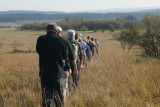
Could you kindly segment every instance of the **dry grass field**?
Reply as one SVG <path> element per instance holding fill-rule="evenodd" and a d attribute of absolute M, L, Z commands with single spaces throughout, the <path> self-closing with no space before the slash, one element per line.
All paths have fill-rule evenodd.
<path fill-rule="evenodd" d="M 98 39 L 100 50 L 98 57 L 92 60 L 84 69 L 81 73 L 80 84 L 78 88 L 73 92 L 71 98 L 67 102 L 66 106 L 69 107 L 156 107 L 160 106 L 160 64 L 159 60 L 150 58 L 143 58 L 139 55 L 139 51 L 136 49 L 132 50 L 129 55 L 121 50 L 119 42 L 112 40 L 112 33 L 106 32 L 104 33 L 98 32 L 96 33 L 83 33 L 85 39 L 87 35 L 95 36 Z M 0 41 L 1 45 L 0 50 L 0 107 L 40 107 L 41 98 L 41 94 L 40 85 L 38 74 L 38 55 L 34 52 L 30 53 L 26 53 L 31 45 L 33 47 L 32 51 L 35 51 L 35 46 L 37 37 L 41 34 L 43 34 L 46 32 L 20 31 L 6 30 L 4 31 L 0 31 Z M 19 41 L 24 44 L 16 48 L 23 50 L 23 53 L 12 53 L 13 50 L 12 45 L 14 40 Z"/>

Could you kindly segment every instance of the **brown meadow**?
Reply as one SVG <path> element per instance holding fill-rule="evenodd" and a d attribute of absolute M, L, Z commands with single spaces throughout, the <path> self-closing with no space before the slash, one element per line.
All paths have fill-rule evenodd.
<path fill-rule="evenodd" d="M 159 70 L 160 68 L 160 64 L 159 60 L 151 58 L 142 58 L 139 54 L 139 49 L 134 49 L 128 54 L 122 51 L 119 42 L 112 40 L 112 33 L 108 32 L 102 33 L 101 32 L 91 33 L 83 32 L 84 38 L 88 35 L 90 35 L 97 38 L 99 43 L 99 53 L 98 58 L 94 58 L 91 62 L 88 62 L 88 64 L 81 73 L 80 84 L 78 88 L 72 92 L 71 98 L 67 102 L 66 106 L 69 107 L 131 107 L 141 107 L 152 106 L 150 107 L 160 106 L 160 74 Z M 29 33 L 23 32 L 21 33 L 0 33 L 0 39 L 2 44 L 0 48 L 0 107 L 39 107 L 41 100 L 41 92 L 39 79 L 38 74 L 39 69 L 38 66 L 38 56 L 35 52 L 35 46 L 37 37 L 41 34 L 43 34 L 46 32 L 40 33 L 31 32 Z M 11 46 L 14 40 L 18 40 L 24 45 L 17 48 L 25 52 L 17 53 L 12 53 L 13 49 Z M 31 53 L 26 53 L 31 45 L 33 48 Z"/>

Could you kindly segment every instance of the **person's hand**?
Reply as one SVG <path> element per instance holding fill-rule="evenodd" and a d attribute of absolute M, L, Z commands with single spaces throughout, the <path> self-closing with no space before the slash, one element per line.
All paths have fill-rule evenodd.
<path fill-rule="evenodd" d="M 72 70 L 70 68 L 69 70 L 69 75 L 73 74 L 72 73 Z"/>
<path fill-rule="evenodd" d="M 77 69 L 78 67 L 78 69 L 82 69 L 82 65 L 80 65 L 82 64 L 78 65 Z"/>
<path fill-rule="evenodd" d="M 74 70 L 74 76 L 75 78 L 78 77 L 78 71 L 76 70 Z"/>

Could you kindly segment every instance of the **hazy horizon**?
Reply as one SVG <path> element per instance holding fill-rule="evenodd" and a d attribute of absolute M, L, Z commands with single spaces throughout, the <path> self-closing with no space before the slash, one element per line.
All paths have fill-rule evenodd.
<path fill-rule="evenodd" d="M 82 0 L 67 0 L 69 1 L 63 0 L 56 1 L 54 0 L 26 0 L 28 1 L 16 0 L 12 1 L 6 0 L 1 0 L 0 3 L 0 11 L 17 10 L 26 10 L 31 11 L 29 10 L 42 11 L 52 11 L 69 12 L 78 12 L 85 11 L 102 10 L 119 9 L 133 8 L 137 8 L 154 7 L 160 7 L 160 0 L 154 0 L 154 2 L 150 0 L 111 0 L 113 1 L 107 0 L 86 0 L 88 1 Z"/>
<path fill-rule="evenodd" d="M 143 10 L 150 9 L 160 9 L 160 6 L 153 6 L 151 7 L 136 7 L 122 8 L 112 8 L 104 9 L 100 9 L 94 10 L 96 9 L 92 10 L 88 10 L 78 11 L 54 11 L 57 12 L 83 12 L 90 11 L 88 12 L 93 11 L 99 11 L 104 10 L 111 11 L 109 10 L 114 11 L 116 11 L 120 9 L 121 10 L 128 11 L 132 11 L 133 9 L 136 10 L 141 10 L 145 9 Z M 43 12 L 44 11 L 44 12 L 48 11 L 49 12 L 54 12 L 50 10 L 1 10 L 0 11 L 39 11 Z M 129 9 L 130 10 L 125 10 L 125 9 Z"/>

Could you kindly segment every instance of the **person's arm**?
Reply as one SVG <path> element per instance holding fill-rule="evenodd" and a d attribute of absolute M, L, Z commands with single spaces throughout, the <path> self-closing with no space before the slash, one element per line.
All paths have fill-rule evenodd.
<path fill-rule="evenodd" d="M 85 65 L 86 59 L 86 54 L 84 49 L 83 53 L 83 57 L 84 55 L 83 60 L 83 65 Z"/>
<path fill-rule="evenodd" d="M 77 77 L 78 75 L 77 67 L 75 57 L 74 59 L 74 54 L 70 43 L 67 41 L 68 43 L 66 44 L 68 44 L 69 58 L 73 67 L 74 67 L 74 77 Z"/>
<path fill-rule="evenodd" d="M 82 69 L 82 66 L 83 60 L 80 60 L 80 64 L 78 65 L 78 69 Z"/>
<path fill-rule="evenodd" d="M 78 70 L 77 69 L 76 60 L 75 60 L 71 61 L 71 62 L 74 68 L 74 77 L 78 77 Z"/>
<path fill-rule="evenodd" d="M 72 70 L 70 68 L 68 72 L 69 72 L 69 76 L 70 75 L 72 74 Z"/>
<path fill-rule="evenodd" d="M 40 42 L 39 44 L 40 38 L 40 36 L 37 40 L 36 47 L 36 51 L 39 55 Z"/>
<path fill-rule="evenodd" d="M 84 56 L 83 55 L 82 49 L 80 45 L 80 43 L 78 44 L 80 55 L 80 64 L 78 65 L 78 69 L 82 69 L 83 59 Z"/>

